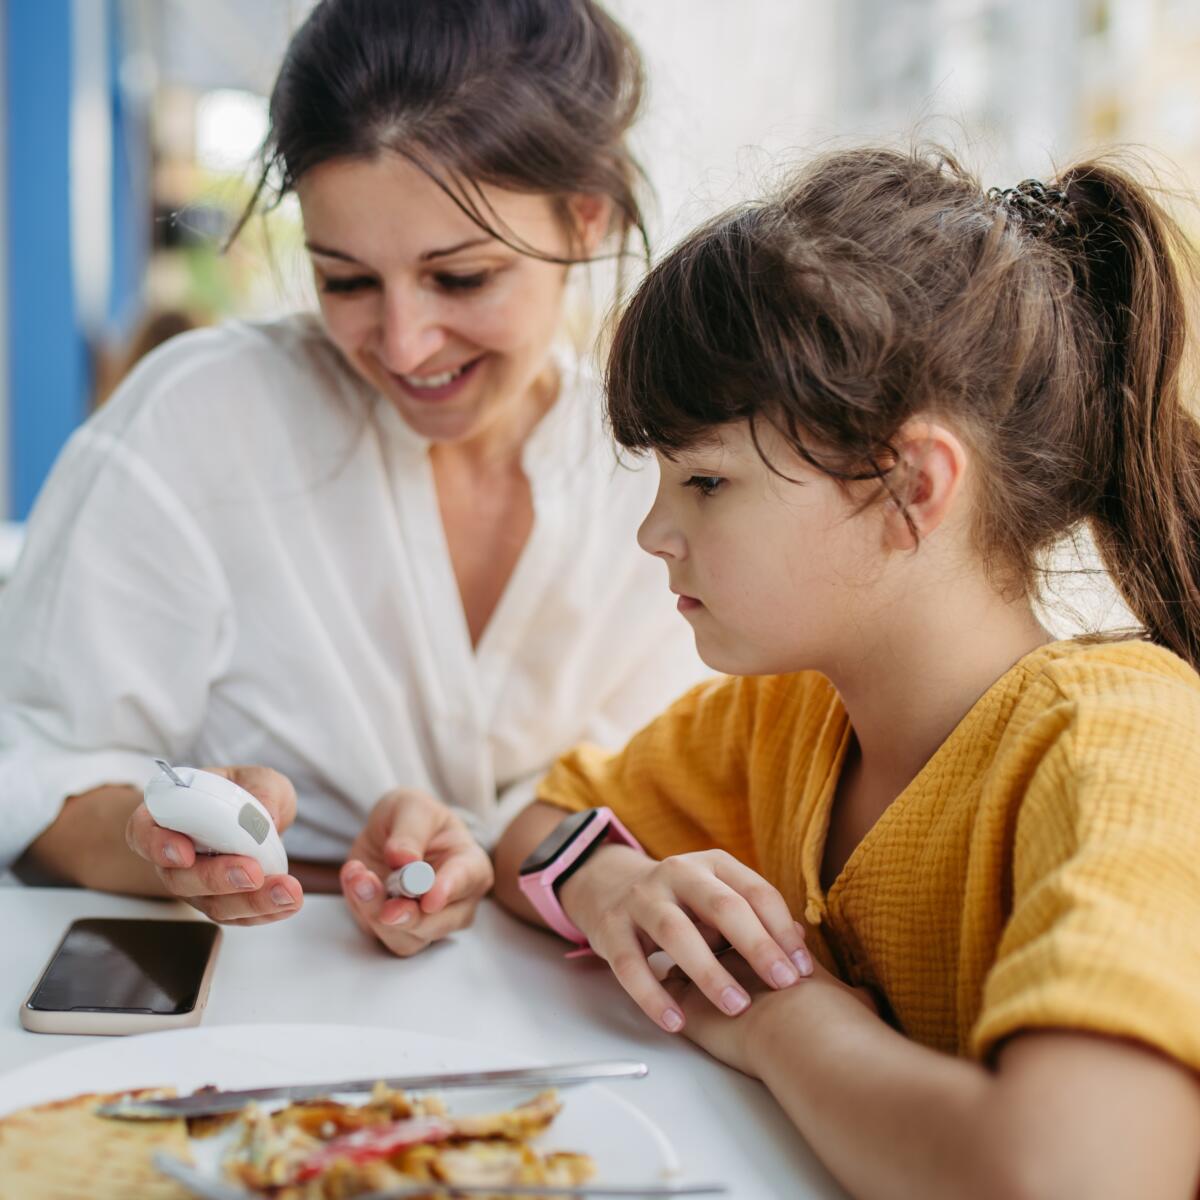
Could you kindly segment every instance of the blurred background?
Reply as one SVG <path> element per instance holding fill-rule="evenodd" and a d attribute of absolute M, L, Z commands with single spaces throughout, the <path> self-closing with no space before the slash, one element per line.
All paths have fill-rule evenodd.
<path fill-rule="evenodd" d="M 229 253 L 220 248 L 252 192 L 254 156 L 266 130 L 266 99 L 284 44 L 310 8 L 310 0 L 0 0 L 0 174 L 0 582 L 12 562 L 23 520 L 65 438 L 146 350 L 183 329 L 233 316 L 261 316 L 314 304 L 293 203 L 251 223 Z M 1200 187 L 1200 0 L 737 0 L 609 0 L 608 7 L 633 33 L 647 59 L 650 95 L 635 145 L 658 194 L 651 228 L 658 252 L 708 213 L 762 189 L 777 165 L 848 139 L 907 140 L 913 131 L 951 142 L 992 183 L 1008 186 L 1093 149 L 1128 143 L 1148 149 L 1172 185 L 1186 192 Z"/>

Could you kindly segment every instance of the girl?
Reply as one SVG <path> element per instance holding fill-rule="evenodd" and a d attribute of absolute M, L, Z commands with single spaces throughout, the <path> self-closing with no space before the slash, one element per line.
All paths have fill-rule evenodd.
<path fill-rule="evenodd" d="M 468 922 L 493 877 L 484 842 L 532 797 L 534 780 L 581 735 L 617 744 L 703 671 L 632 535 L 654 487 L 643 475 L 615 470 L 594 380 L 559 344 L 569 264 L 624 252 L 642 224 L 625 136 L 639 103 L 640 63 L 627 35 L 590 0 L 322 0 L 293 39 L 272 94 L 268 176 L 298 196 L 322 313 L 184 335 L 150 358 L 69 444 L 33 515 L 25 555 L 0 612 L 0 867 L 23 851 L 49 875 L 115 891 L 178 895 L 220 922 L 255 925 L 297 912 L 303 883 L 342 889 L 357 921 L 391 951 L 406 955 Z M 190 839 L 156 827 L 139 801 L 155 757 L 218 766 L 257 793 L 288 831 L 295 875 L 265 878 L 255 861 L 227 856 L 197 860 Z M 389 868 L 423 856 L 439 873 L 423 902 L 385 899 L 381 880 Z"/>
<path fill-rule="evenodd" d="M 1133 179 L 1101 161 L 1081 164 L 1055 182 L 986 193 L 947 156 L 843 152 L 811 166 L 777 200 L 738 210 L 694 234 L 651 273 L 619 323 L 608 374 L 610 420 L 622 445 L 656 452 L 661 486 L 638 539 L 662 561 L 704 661 L 732 677 L 697 686 L 612 757 L 584 747 L 561 759 L 496 850 L 500 895 L 525 916 L 537 915 L 515 887 L 517 865 L 567 810 L 608 805 L 642 845 L 599 843 L 555 894 L 562 912 L 652 1019 L 767 1084 L 817 1153 L 855 1196 L 1194 1196 L 1200 1170 L 1200 724 L 1200 431 L 1183 407 L 1184 255 L 1167 218 Z M 1081 524 L 1089 527 L 1145 636 L 1052 642 L 1033 609 L 1038 560 Z M 676 962 L 680 977 L 659 981 L 645 958 L 657 946 Z"/>

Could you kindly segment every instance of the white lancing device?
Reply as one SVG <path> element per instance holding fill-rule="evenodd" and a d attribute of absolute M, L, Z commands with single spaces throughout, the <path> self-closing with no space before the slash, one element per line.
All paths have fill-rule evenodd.
<path fill-rule="evenodd" d="M 415 861 L 393 871 L 388 875 L 385 885 L 386 893 L 393 898 L 408 898 L 417 899 L 431 889 L 436 877 L 434 869 L 431 865 L 423 861 Z"/>
<path fill-rule="evenodd" d="M 191 838 L 198 854 L 234 854 L 253 858 L 261 865 L 266 875 L 287 874 L 288 867 L 287 855 L 268 811 L 252 794 L 224 777 L 189 767 L 173 768 L 162 760 L 155 760 L 161 772 L 149 781 L 144 792 L 146 807 L 157 824 Z"/>

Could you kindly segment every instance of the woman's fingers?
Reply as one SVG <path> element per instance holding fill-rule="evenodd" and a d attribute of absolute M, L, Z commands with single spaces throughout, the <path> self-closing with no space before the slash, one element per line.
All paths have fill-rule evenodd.
<path fill-rule="evenodd" d="M 343 892 L 356 922 L 365 934 L 382 942 L 392 953 L 406 958 L 428 945 L 428 939 L 410 932 L 403 925 L 389 924 L 383 920 L 385 910 L 396 903 L 385 896 L 382 882 L 376 874 L 358 860 L 351 860 L 343 865 L 340 876 Z M 413 906 L 413 901 L 404 901 L 403 904 Z"/>
<path fill-rule="evenodd" d="M 196 859 L 194 845 L 188 836 L 164 828 L 155 823 L 146 806 L 142 803 L 132 812 L 126 827 L 126 841 L 132 851 L 155 866 L 167 870 L 190 867 Z"/>
<path fill-rule="evenodd" d="M 255 889 L 222 894 L 204 894 L 187 898 L 189 902 L 214 920 L 223 923 L 262 922 L 268 920 L 277 920 L 292 915 L 303 906 L 303 893 L 299 882 L 289 875 L 274 875 L 268 877 Z"/>
<path fill-rule="evenodd" d="M 270 768 L 258 766 L 233 766 L 229 767 L 205 767 L 205 771 L 225 777 L 252 794 L 269 812 L 277 830 L 281 833 L 291 825 L 295 817 L 297 804 L 295 789 L 290 780 L 283 774 Z"/>

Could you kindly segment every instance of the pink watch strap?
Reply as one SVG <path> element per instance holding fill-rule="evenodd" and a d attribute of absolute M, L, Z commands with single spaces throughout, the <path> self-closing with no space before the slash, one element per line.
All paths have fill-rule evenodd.
<path fill-rule="evenodd" d="M 643 848 L 609 808 L 599 807 L 592 822 L 572 840 L 562 853 L 539 872 L 519 876 L 518 882 L 521 890 L 552 930 L 580 948 L 568 953 L 568 957 L 576 957 L 592 953 L 586 937 L 565 912 L 555 891 L 556 883 L 596 841 L 615 841 L 640 851 Z"/>

